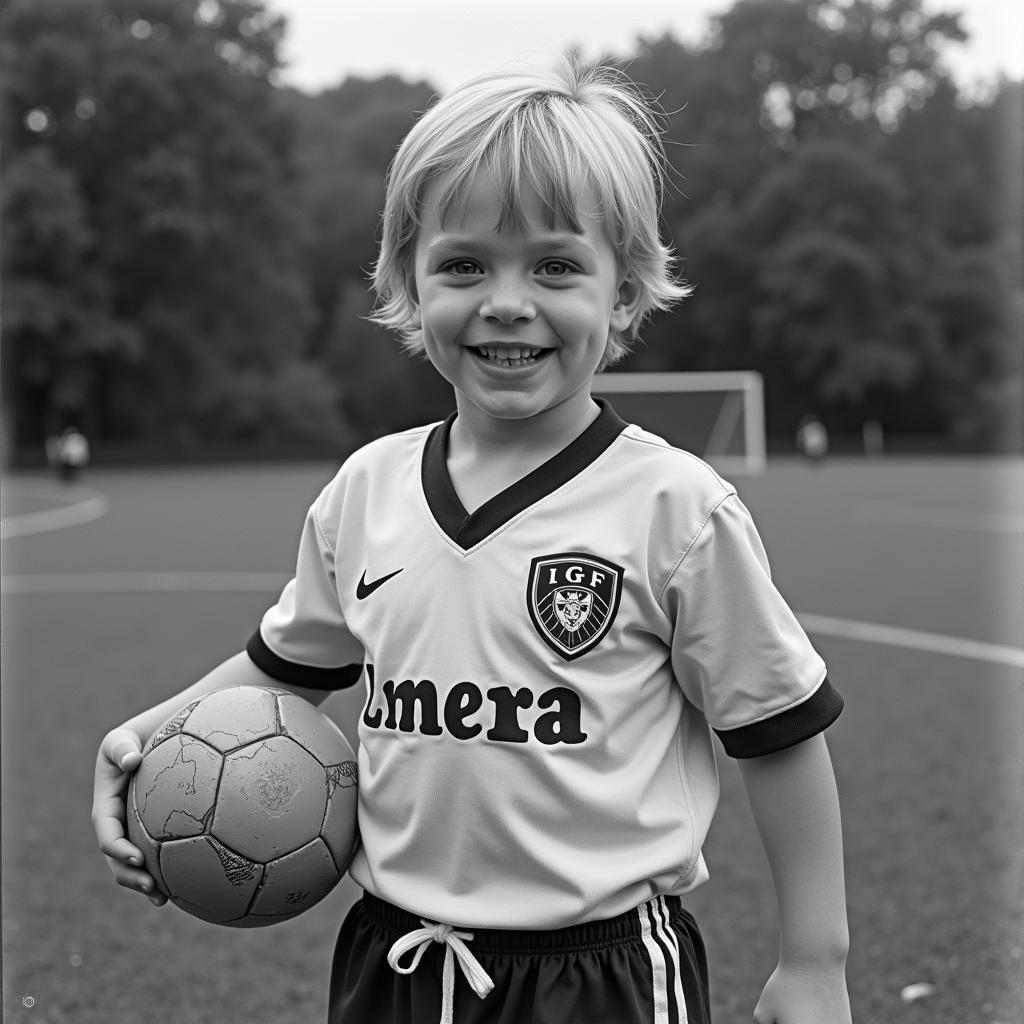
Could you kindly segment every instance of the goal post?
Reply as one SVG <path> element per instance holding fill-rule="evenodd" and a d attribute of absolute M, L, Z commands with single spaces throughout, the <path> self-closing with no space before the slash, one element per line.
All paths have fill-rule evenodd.
<path fill-rule="evenodd" d="M 717 372 L 607 372 L 594 377 L 593 393 L 607 396 L 621 417 L 663 437 L 671 443 L 701 457 L 724 472 L 761 473 L 766 464 L 766 443 L 763 378 L 757 371 L 721 371 Z"/>

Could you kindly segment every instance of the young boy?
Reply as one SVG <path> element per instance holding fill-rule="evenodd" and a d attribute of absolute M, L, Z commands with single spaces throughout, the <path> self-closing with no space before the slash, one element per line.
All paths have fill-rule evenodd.
<path fill-rule="evenodd" d="M 454 386 L 457 412 L 444 422 L 379 439 L 351 456 L 309 509 L 294 576 L 241 653 L 180 694 L 108 733 L 98 756 L 93 822 L 117 882 L 164 901 L 124 833 L 124 790 L 141 745 L 161 720 L 200 693 L 238 683 L 285 685 L 318 704 L 332 690 L 363 683 L 367 696 L 358 722 L 361 844 L 350 871 L 366 892 L 344 922 L 335 951 L 328 1017 L 336 1024 L 578 1024 L 709 1021 L 707 975 L 700 933 L 679 898 L 709 877 L 701 850 L 719 795 L 711 731 L 739 761 L 778 893 L 781 957 L 754 1014 L 761 1024 L 846 1024 L 851 1020 L 844 975 L 847 944 L 839 809 L 823 731 L 842 709 L 820 660 L 772 583 L 759 537 L 734 490 L 703 462 L 616 416 L 590 394 L 594 374 L 623 354 L 646 314 L 684 296 L 657 231 L 663 155 L 652 111 L 622 75 L 566 62 L 554 70 L 505 73 L 477 79 L 440 101 L 411 129 L 390 170 L 376 283 L 379 321 L 396 329 Z"/>

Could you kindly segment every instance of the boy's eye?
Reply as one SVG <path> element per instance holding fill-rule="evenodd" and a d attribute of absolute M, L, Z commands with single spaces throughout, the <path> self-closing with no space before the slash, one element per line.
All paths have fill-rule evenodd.
<path fill-rule="evenodd" d="M 550 259 L 543 262 L 538 269 L 541 276 L 559 278 L 566 277 L 573 273 L 576 269 L 574 265 L 568 261 L 563 259 Z"/>
<path fill-rule="evenodd" d="M 480 267 L 475 261 L 464 258 L 448 261 L 441 269 L 447 272 L 460 276 L 474 275 L 480 272 Z"/>

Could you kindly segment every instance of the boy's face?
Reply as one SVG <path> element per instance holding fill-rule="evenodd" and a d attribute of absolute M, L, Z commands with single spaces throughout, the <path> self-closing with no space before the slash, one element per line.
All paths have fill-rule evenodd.
<path fill-rule="evenodd" d="M 455 387 L 460 414 L 507 421 L 532 419 L 567 403 L 590 408 L 589 387 L 604 355 L 610 332 L 627 329 L 638 297 L 638 287 L 619 271 L 613 249 L 595 212 L 596 203 L 581 202 L 581 234 L 561 226 L 548 228 L 541 199 L 533 194 L 525 205 L 525 228 L 509 225 L 497 231 L 502 202 L 488 174 L 482 171 L 476 178 L 461 212 L 453 211 L 442 226 L 437 213 L 437 201 L 445 182 L 436 182 L 426 194 L 415 249 L 415 288 L 426 354 L 436 368 Z"/>

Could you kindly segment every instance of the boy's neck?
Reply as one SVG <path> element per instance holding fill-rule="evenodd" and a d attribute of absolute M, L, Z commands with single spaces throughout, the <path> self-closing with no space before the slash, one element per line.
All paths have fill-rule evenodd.
<path fill-rule="evenodd" d="M 449 457 L 468 459 L 473 461 L 496 458 L 508 461 L 531 461 L 536 458 L 546 459 L 560 451 L 581 435 L 599 415 L 600 408 L 586 389 L 537 415 L 523 419 L 502 419 L 489 416 L 456 392 L 457 415 L 449 440 Z"/>

